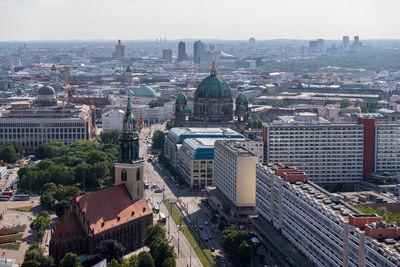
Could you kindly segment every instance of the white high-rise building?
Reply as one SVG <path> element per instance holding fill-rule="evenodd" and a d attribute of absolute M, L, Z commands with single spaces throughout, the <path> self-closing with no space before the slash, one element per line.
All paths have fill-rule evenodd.
<path fill-rule="evenodd" d="M 111 110 L 107 112 L 102 116 L 103 132 L 114 130 L 120 131 L 122 128 L 122 122 L 124 114 L 124 113 L 121 109 L 117 109 L 115 110 Z"/>
<path fill-rule="evenodd" d="M 361 181 L 363 177 L 363 125 L 354 123 L 331 123 L 318 117 L 318 115 L 306 113 L 293 116 L 283 116 L 277 121 L 263 124 L 264 158 L 264 162 L 269 163 L 278 163 L 286 165 L 295 166 L 301 171 L 306 172 L 310 180 L 314 182 L 323 184 L 344 183 L 352 183 Z"/>
<path fill-rule="evenodd" d="M 231 214 L 236 217 L 243 218 L 254 213 L 255 201 L 255 182 L 256 184 L 255 166 L 259 159 L 257 155 L 245 149 L 241 141 L 227 140 L 216 140 L 214 147 L 214 182 L 217 189 L 221 192 L 231 205 Z"/>
<path fill-rule="evenodd" d="M 259 220 L 270 223 L 294 246 L 300 251 L 316 266 L 347 266 L 352 267 L 389 266 L 394 267 L 400 265 L 400 254 L 398 248 L 399 227 L 382 222 L 382 218 L 374 214 L 363 214 L 347 202 L 343 196 L 336 194 L 332 194 L 311 182 L 295 182 L 287 181 L 272 168 L 261 164 L 257 164 L 256 175 L 256 208 L 260 215 Z M 257 232 L 264 234 L 261 223 L 256 223 Z M 289 167 L 286 171 L 290 171 Z"/>
<path fill-rule="evenodd" d="M 375 172 L 385 172 L 396 173 L 400 172 L 400 121 L 389 123 L 376 123 L 376 137 Z"/>

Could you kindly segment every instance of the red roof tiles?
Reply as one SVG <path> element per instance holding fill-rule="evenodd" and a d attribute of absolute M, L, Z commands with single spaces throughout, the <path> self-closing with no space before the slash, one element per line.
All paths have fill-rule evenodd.
<path fill-rule="evenodd" d="M 147 201 L 143 198 L 135 202 L 134 203 L 124 184 L 122 184 L 86 194 L 82 196 L 76 197 L 76 202 L 94 234 L 96 234 L 109 229 L 147 215 L 151 214 L 152 212 L 148 205 Z"/>

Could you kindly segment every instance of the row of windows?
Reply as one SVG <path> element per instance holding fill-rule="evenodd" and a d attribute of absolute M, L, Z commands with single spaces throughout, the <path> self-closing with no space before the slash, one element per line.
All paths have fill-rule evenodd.
<path fill-rule="evenodd" d="M 33 127 L 84 127 L 85 125 L 85 123 L 79 122 L 73 122 L 57 123 L 53 122 L 49 123 L 27 123 L 23 122 L 25 123 L 0 123 L 0 128 L 9 128 L 13 127 L 17 128 L 26 127 L 32 128 Z"/>
<path fill-rule="evenodd" d="M 78 132 L 78 133 L 82 132 L 86 132 L 84 128 L 14 128 L 10 129 L 4 128 L 0 128 L 0 133 L 47 133 L 72 133 Z"/>
<path fill-rule="evenodd" d="M 85 134 L 0 134 L 0 139 L 18 139 L 16 140 L 25 139 L 57 139 L 55 140 L 62 139 L 85 139 Z"/>

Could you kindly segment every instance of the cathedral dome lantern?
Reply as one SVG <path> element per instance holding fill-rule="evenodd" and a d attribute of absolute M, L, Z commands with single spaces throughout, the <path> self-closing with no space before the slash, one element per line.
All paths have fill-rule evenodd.
<path fill-rule="evenodd" d="M 194 105 L 193 114 L 194 120 L 200 121 L 211 122 L 225 122 L 233 120 L 233 104 L 232 95 L 229 87 L 227 83 L 216 75 L 216 69 L 213 61 L 211 69 L 211 74 L 203 80 L 200 83 L 195 92 L 194 99 Z"/>

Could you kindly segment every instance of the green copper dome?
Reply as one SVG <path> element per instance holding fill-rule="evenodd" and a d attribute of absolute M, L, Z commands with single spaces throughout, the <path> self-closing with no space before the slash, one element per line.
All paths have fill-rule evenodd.
<path fill-rule="evenodd" d="M 134 93 L 135 96 L 154 97 L 160 97 L 160 94 L 156 92 L 153 88 L 144 85 L 137 89 Z"/>
<path fill-rule="evenodd" d="M 212 73 L 209 77 L 205 78 L 199 85 L 195 93 L 194 99 L 201 98 L 231 98 L 232 96 L 229 87 L 225 81 L 219 78 L 214 74 Z"/>
<path fill-rule="evenodd" d="M 247 101 L 248 100 L 245 94 L 241 93 L 237 96 L 237 100 L 240 101 Z"/>
<path fill-rule="evenodd" d="M 176 102 L 181 102 L 186 104 L 187 102 L 187 98 L 185 94 L 183 93 L 179 93 L 176 98 Z"/>

